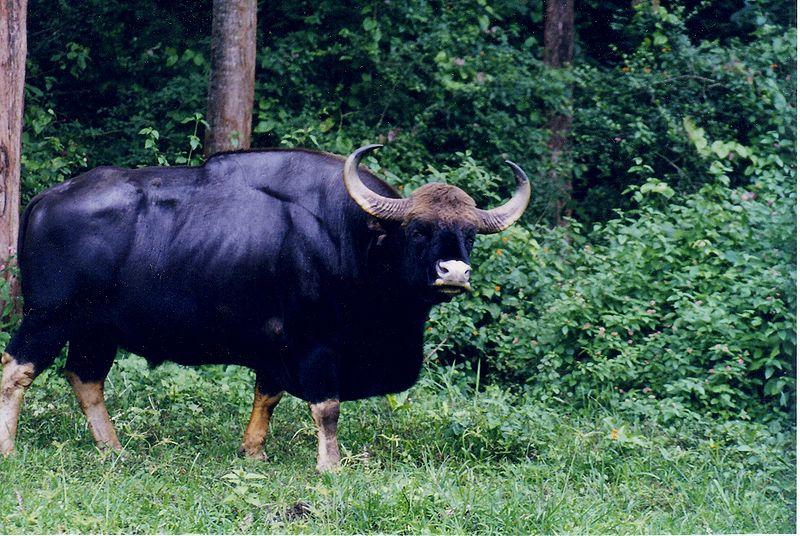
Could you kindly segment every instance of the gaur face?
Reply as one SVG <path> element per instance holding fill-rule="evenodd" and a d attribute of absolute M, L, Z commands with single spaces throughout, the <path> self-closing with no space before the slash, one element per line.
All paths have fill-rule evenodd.
<path fill-rule="evenodd" d="M 432 301 L 445 301 L 462 292 L 471 290 L 470 281 L 471 271 L 470 256 L 480 222 L 475 212 L 475 203 L 469 195 L 454 186 L 431 182 L 421 187 L 411 195 L 402 226 L 404 234 L 403 261 L 402 273 L 408 286 Z"/>
<path fill-rule="evenodd" d="M 474 243 L 476 232 L 474 225 L 439 221 L 412 220 L 403 228 L 405 241 L 403 269 L 402 273 L 406 275 L 408 285 L 424 295 L 426 299 L 437 302 L 446 301 L 463 292 L 471 290 L 470 281 L 471 273 L 470 256 Z"/>
<path fill-rule="evenodd" d="M 517 179 L 517 190 L 512 199 L 502 206 L 489 210 L 478 209 L 470 196 L 455 186 L 437 183 L 423 185 L 406 198 L 397 199 L 384 197 L 368 189 L 358 177 L 358 163 L 365 152 L 381 146 L 373 145 L 359 148 L 346 159 L 343 177 L 348 193 L 364 211 L 380 220 L 400 223 L 403 235 L 398 246 L 402 251 L 400 273 L 406 286 L 429 301 L 438 302 L 445 301 L 462 292 L 471 290 L 470 281 L 471 272 L 470 257 L 476 233 L 496 233 L 512 225 L 523 214 L 530 198 L 530 184 L 522 169 L 507 160 Z"/>

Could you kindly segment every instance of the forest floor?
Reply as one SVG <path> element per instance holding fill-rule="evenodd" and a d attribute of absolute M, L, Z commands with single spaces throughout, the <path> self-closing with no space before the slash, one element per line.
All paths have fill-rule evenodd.
<path fill-rule="evenodd" d="M 667 427 L 599 407 L 580 411 L 511 405 L 497 388 L 472 395 L 447 383 L 446 373 L 430 373 L 407 395 L 344 404 L 340 424 L 343 466 L 336 474 L 318 475 L 314 471 L 315 434 L 305 403 L 287 396 L 277 408 L 267 447 L 268 463 L 237 457 L 237 450 L 249 410 L 252 374 L 237 367 L 184 368 L 168 365 L 150 370 L 140 358 L 126 358 L 116 363 L 107 386 L 109 408 L 125 448 L 123 456 L 96 451 L 69 386 L 55 367 L 36 380 L 25 401 L 16 454 L 0 462 L 0 533 L 265 533 L 703 533 L 795 533 L 795 430 L 773 430 L 750 423 L 692 423 Z"/>

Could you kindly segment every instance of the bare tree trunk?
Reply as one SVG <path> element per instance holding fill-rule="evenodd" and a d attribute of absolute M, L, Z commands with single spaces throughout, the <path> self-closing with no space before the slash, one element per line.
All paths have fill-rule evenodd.
<path fill-rule="evenodd" d="M 208 109 L 207 120 L 210 126 L 206 129 L 204 152 L 207 157 L 220 151 L 250 148 L 254 88 L 256 39 L 256 0 L 213 0 L 213 11 L 211 61 L 211 71 L 208 95 Z"/>
<path fill-rule="evenodd" d="M 567 110 L 555 110 L 550 112 L 548 122 L 550 133 L 548 144 L 550 151 L 550 166 L 549 177 L 555 196 L 553 220 L 556 225 L 563 225 L 565 217 L 571 217 L 569 205 L 572 192 L 572 187 L 568 140 L 572 123 L 571 103 L 572 99 L 572 88 L 568 86 L 565 90 L 570 104 Z M 570 68 L 573 59 L 574 41 L 574 0 L 545 0 L 544 30 L 545 34 L 544 61 L 550 68 L 557 69 Z"/>
<path fill-rule="evenodd" d="M 25 62 L 27 51 L 26 20 L 27 0 L 0 0 L 0 81 L 0 264 L 8 267 L 16 252 L 17 238 L 19 223 L 20 187 L 20 161 L 24 95 Z M 11 285 L 13 295 L 18 295 L 16 281 L 12 280 L 9 271 L 4 271 Z M 6 306 L 0 298 L 0 315 Z"/>

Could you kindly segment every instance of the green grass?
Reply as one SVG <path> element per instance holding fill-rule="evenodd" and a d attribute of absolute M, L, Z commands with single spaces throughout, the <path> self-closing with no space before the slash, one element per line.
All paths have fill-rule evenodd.
<path fill-rule="evenodd" d="M 750 423 L 682 423 L 668 427 L 599 408 L 575 411 L 517 399 L 493 386 L 477 394 L 453 375 L 432 371 L 408 395 L 344 404 L 340 429 L 344 466 L 337 474 L 319 476 L 314 472 L 315 436 L 306 406 L 289 397 L 278 406 L 267 448 L 269 463 L 240 459 L 236 453 L 249 408 L 251 373 L 235 367 L 182 368 L 170 365 L 149 371 L 140 358 L 117 361 L 107 386 L 109 408 L 126 449 L 124 457 L 96 452 L 74 398 L 57 370 L 48 371 L 34 383 L 25 404 L 16 455 L 0 462 L 0 533 L 105 532 L 289 532 L 324 533 L 425 532 L 448 533 L 689 533 L 794 532 L 796 502 L 794 432 Z"/>

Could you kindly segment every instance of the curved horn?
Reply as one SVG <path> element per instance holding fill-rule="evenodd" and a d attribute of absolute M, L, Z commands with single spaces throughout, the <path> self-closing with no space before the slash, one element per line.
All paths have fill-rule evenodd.
<path fill-rule="evenodd" d="M 504 162 L 512 168 L 517 182 L 517 187 L 516 191 L 511 199 L 503 205 L 490 210 L 486 210 L 476 209 L 479 219 L 477 233 L 490 234 L 499 232 L 505 230 L 518 220 L 524 212 L 530 199 L 531 191 L 530 183 L 524 171 L 518 165 L 508 160 Z"/>
<path fill-rule="evenodd" d="M 376 144 L 361 147 L 348 156 L 345 162 L 343 176 L 345 186 L 351 198 L 367 213 L 380 219 L 399 221 L 403 219 L 410 206 L 410 200 L 401 198 L 400 199 L 384 197 L 374 192 L 364 185 L 359 176 L 358 171 L 359 163 L 363 155 L 383 146 Z"/>

